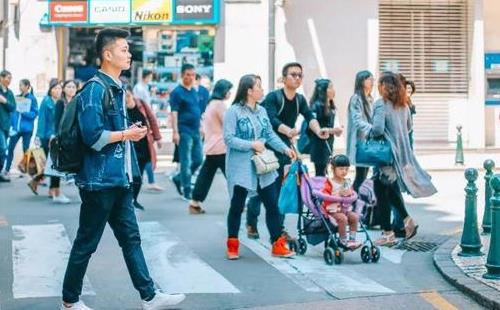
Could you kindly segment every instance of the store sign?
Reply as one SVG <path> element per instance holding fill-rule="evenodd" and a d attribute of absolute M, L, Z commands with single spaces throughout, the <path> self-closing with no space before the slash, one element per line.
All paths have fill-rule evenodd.
<path fill-rule="evenodd" d="M 90 3 L 90 22 L 93 23 L 107 24 L 111 23 L 114 24 L 121 24 L 130 22 L 130 0 L 92 0 Z"/>
<path fill-rule="evenodd" d="M 171 0 L 132 0 L 132 22 L 137 23 L 163 23 L 172 21 L 172 7 Z"/>
<path fill-rule="evenodd" d="M 64 23 L 68 22 L 75 23 L 87 23 L 88 10 L 87 1 L 51 1 L 49 6 L 50 12 L 50 22 L 57 23 Z"/>
<path fill-rule="evenodd" d="M 204 20 L 209 19 L 213 19 L 214 15 L 214 5 L 213 0 L 177 0 L 175 10 L 175 20 L 198 20 L 202 19 Z"/>

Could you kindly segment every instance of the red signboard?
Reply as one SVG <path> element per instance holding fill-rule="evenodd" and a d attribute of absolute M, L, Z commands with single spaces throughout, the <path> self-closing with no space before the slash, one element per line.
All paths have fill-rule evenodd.
<path fill-rule="evenodd" d="M 88 20 L 88 1 L 50 1 L 50 22 L 57 23 L 71 22 L 72 23 L 86 23 Z"/>

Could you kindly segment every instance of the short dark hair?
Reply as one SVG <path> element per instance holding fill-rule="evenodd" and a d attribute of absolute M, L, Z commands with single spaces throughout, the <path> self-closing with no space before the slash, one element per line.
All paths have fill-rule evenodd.
<path fill-rule="evenodd" d="M 303 68 L 301 64 L 297 62 L 292 62 L 285 64 L 282 70 L 282 76 L 285 77 L 289 74 L 288 73 L 289 68 L 296 67 L 300 68 L 302 72 L 303 70 Z"/>
<path fill-rule="evenodd" d="M 148 69 L 143 69 L 142 74 L 142 79 L 144 79 L 150 75 L 154 74 L 153 73 L 153 71 Z"/>
<path fill-rule="evenodd" d="M 103 60 L 102 55 L 103 51 L 107 46 L 116 42 L 116 40 L 121 38 L 125 39 L 130 36 L 130 32 L 126 30 L 117 28 L 106 28 L 99 31 L 96 37 L 95 42 L 95 48 L 97 55 L 101 61 Z"/>
<path fill-rule="evenodd" d="M 186 63 L 182 65 L 181 70 L 181 75 L 183 75 L 186 71 L 190 70 L 194 70 L 195 68 L 195 66 L 189 63 Z"/>
<path fill-rule="evenodd" d="M 11 72 L 10 72 L 6 70 L 2 70 L 1 72 L 0 70 L 0 77 L 4 78 L 8 76 L 12 76 Z"/>

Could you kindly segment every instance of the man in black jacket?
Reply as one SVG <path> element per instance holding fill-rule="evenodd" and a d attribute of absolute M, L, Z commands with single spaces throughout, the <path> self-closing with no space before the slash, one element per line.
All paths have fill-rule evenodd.
<path fill-rule="evenodd" d="M 273 91 L 268 94 L 261 105 L 266 108 L 273 129 L 283 141 L 286 145 L 290 146 L 295 138 L 299 135 L 299 130 L 295 128 L 299 113 L 307 121 L 312 132 L 322 139 L 327 139 L 329 135 L 328 131 L 321 128 L 309 107 L 306 98 L 297 92 L 302 83 L 303 71 L 301 64 L 296 62 L 292 62 L 285 65 L 282 70 L 282 75 L 284 88 Z M 257 223 L 257 218 L 260 213 L 260 201 L 258 197 L 254 197 L 249 200 L 247 207 L 247 232 L 249 238 L 258 238 Z M 280 165 L 278 172 L 279 176 L 278 181 L 281 189 L 281 182 L 284 176 L 284 167 L 291 163 L 290 158 L 276 152 Z M 280 219 L 283 225 L 284 216 Z"/>

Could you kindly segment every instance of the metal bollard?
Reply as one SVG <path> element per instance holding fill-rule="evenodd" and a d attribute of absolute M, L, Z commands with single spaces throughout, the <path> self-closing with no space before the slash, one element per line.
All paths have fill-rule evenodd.
<path fill-rule="evenodd" d="M 492 160 L 486 160 L 483 165 L 483 166 L 486 171 L 485 178 L 484 176 L 485 182 L 485 204 L 483 218 L 482 223 L 483 233 L 486 234 L 491 232 L 491 214 L 490 203 L 491 205 L 490 199 L 492 195 L 492 190 L 490 185 L 490 181 L 493 175 L 493 171 L 492 171 L 495 166 L 495 162 Z"/>
<path fill-rule="evenodd" d="M 457 133 L 456 148 L 455 165 L 461 164 L 459 165 L 464 165 L 464 158 L 463 147 L 462 132 L 461 134 L 462 127 L 461 125 L 457 125 Z"/>
<path fill-rule="evenodd" d="M 500 280 L 500 212 L 500 174 L 496 174 L 496 175 L 492 177 L 490 182 L 490 186 L 493 192 L 493 196 L 491 198 L 491 205 L 492 219 L 491 234 L 489 250 L 486 264 L 487 272 L 483 276 L 483 278 L 490 279 Z"/>
<path fill-rule="evenodd" d="M 478 177 L 477 169 L 469 168 L 465 170 L 465 177 L 468 182 L 465 188 L 466 195 L 465 204 L 465 217 L 461 241 L 460 245 L 462 249 L 458 254 L 460 256 L 478 256 L 482 255 L 480 250 L 482 245 L 481 244 L 478 227 L 477 210 L 477 192 L 478 190 L 475 183 Z"/>

